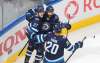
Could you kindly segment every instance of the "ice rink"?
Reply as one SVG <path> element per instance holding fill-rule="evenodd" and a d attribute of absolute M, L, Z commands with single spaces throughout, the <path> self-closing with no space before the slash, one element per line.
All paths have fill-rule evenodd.
<path fill-rule="evenodd" d="M 84 42 L 84 47 L 80 49 L 77 50 L 67 63 L 100 63 L 100 35 L 96 35 L 92 37 L 87 36 L 87 38 Z M 65 56 L 64 54 L 65 60 L 66 60 L 71 53 L 72 52 L 68 52 L 65 48 Z M 24 63 L 24 57 L 20 58 L 14 63 Z M 34 56 L 35 52 L 33 52 L 33 54 L 31 58 L 30 63 L 33 63 L 34 59 Z"/>
<path fill-rule="evenodd" d="M 57 14 L 59 18 L 59 22 L 60 21 L 64 23 L 70 23 L 72 27 L 71 26 L 71 30 L 68 31 L 67 36 L 70 42 L 73 44 L 80 40 L 85 36 L 87 37 L 85 41 L 84 40 L 83 48 L 79 48 L 72 56 L 67 63 L 100 63 L 100 27 L 100 0 L 0 0 L 0 63 L 24 63 L 25 54 L 27 50 L 27 45 L 24 50 L 23 47 L 25 46 L 25 45 L 28 39 L 25 33 L 25 29 L 27 28 L 29 23 L 28 22 L 26 19 L 26 11 L 27 13 L 29 9 L 36 9 L 38 4 L 43 4 L 44 8 L 45 13 L 46 12 L 46 8 L 49 6 L 44 4 L 45 2 L 49 3 L 49 1 L 54 1 L 49 4 L 54 7 L 54 11 L 53 13 Z M 65 62 L 69 56 L 70 56 L 72 52 L 67 51 L 67 49 L 66 48 L 64 52 L 64 56 Z M 29 62 L 29 63 L 33 63 L 34 59 L 34 58 L 36 51 L 34 51 Z M 18 56 L 22 49 L 23 49 L 23 50 L 19 57 Z M 48 22 L 48 18 L 49 18 L 51 22 L 51 18 L 47 17 L 46 18 Z M 51 27 L 50 23 L 48 26 Z M 44 61 L 40 62 L 43 63 L 43 62 Z M 45 20 L 44 18 L 43 20 Z"/>

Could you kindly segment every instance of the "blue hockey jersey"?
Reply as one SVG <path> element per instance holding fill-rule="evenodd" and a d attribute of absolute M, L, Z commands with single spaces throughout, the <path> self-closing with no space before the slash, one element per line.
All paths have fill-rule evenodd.
<path fill-rule="evenodd" d="M 46 14 L 45 13 L 42 21 L 41 30 L 41 31 L 45 33 L 46 34 L 49 32 L 53 32 L 55 25 L 59 23 L 59 17 L 55 14 L 54 14 L 50 17 Z"/>
<path fill-rule="evenodd" d="M 76 50 L 78 47 L 77 45 L 71 45 L 71 44 L 68 40 L 67 38 L 63 38 L 62 36 L 58 36 L 53 33 L 50 33 L 46 35 L 40 34 L 42 35 L 36 35 L 35 39 L 37 43 L 38 42 L 45 42 L 45 50 L 44 63 L 64 63 L 64 49 L 65 47 L 68 51 L 72 51 L 72 52 Z"/>
<path fill-rule="evenodd" d="M 59 60 L 64 61 L 64 56 L 63 58 L 64 54 L 64 48 L 68 49 L 68 51 L 74 51 L 74 47 L 75 46 L 71 45 L 70 41 L 69 43 L 67 38 L 63 38 L 62 36 L 58 36 L 52 33 L 50 34 L 48 34 L 46 40 L 47 40 L 46 44 L 45 48 L 46 46 L 46 48 L 45 52 L 46 50 L 45 55 L 45 60 L 49 62 L 49 61 L 54 62 L 52 61 L 56 62 L 61 61 Z"/>
<path fill-rule="evenodd" d="M 27 26 L 26 33 L 28 34 L 28 38 L 31 39 L 33 39 L 33 35 L 37 34 L 39 31 L 41 24 L 40 26 L 41 22 L 41 18 L 37 17 L 39 16 L 34 16 L 34 17 L 28 24 L 28 28 Z"/>

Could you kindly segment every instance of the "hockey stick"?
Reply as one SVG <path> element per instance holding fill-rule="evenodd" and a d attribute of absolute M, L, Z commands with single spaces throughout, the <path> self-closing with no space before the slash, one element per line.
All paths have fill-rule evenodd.
<path fill-rule="evenodd" d="M 13 60 L 14 62 L 18 60 L 18 58 L 21 54 L 29 42 L 28 40 L 27 42 L 19 53 L 17 57 L 15 57 L 17 58 Z"/>
<path fill-rule="evenodd" d="M 29 40 L 27 42 L 19 53 L 18 56 L 20 56 L 21 53 L 23 52 L 24 49 L 24 50 L 28 43 L 29 43 Z M 28 33 L 25 34 L 28 36 Z M 29 39 L 29 38 L 28 38 Z"/>
<path fill-rule="evenodd" d="M 65 62 L 65 63 L 69 62 L 68 61 L 76 51 L 77 49 L 73 52 L 72 53 L 67 59 Z M 83 43 L 84 41 L 87 37 L 85 36 L 82 40 Z"/>
<path fill-rule="evenodd" d="M 68 37 L 69 30 L 67 28 L 67 35 Z M 68 23 L 69 25 L 69 21 L 68 19 Z"/>
<path fill-rule="evenodd" d="M 67 28 L 67 35 L 68 37 L 69 30 Z M 70 21 L 68 18 L 68 25 Z M 70 13 L 69 16 L 70 18 Z"/>
<path fill-rule="evenodd" d="M 29 42 L 29 39 L 23 48 L 18 55 L 19 57 L 20 55 L 23 51 Z"/>

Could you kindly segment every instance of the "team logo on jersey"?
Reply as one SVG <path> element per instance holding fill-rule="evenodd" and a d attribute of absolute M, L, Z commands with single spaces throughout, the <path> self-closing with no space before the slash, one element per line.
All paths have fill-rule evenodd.
<path fill-rule="evenodd" d="M 49 30 L 50 28 L 50 24 L 46 22 L 42 24 L 44 25 L 43 26 L 42 29 L 45 30 Z"/>

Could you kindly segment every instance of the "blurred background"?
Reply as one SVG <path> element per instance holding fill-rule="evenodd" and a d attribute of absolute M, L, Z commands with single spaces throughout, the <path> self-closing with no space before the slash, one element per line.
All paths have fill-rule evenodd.
<path fill-rule="evenodd" d="M 31 8 L 37 5 L 37 4 L 41 4 L 45 1 L 43 0 L 0 0 L 0 29 L 4 29 L 2 28 L 6 25 L 20 16 L 24 15 L 24 14 L 26 11 L 27 10 L 30 8 Z M 46 0 L 46 1 L 47 1 L 48 0 Z"/>

